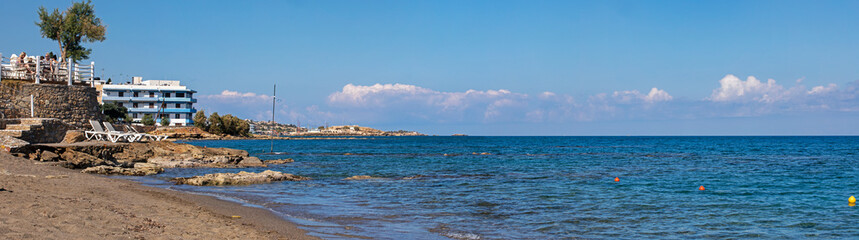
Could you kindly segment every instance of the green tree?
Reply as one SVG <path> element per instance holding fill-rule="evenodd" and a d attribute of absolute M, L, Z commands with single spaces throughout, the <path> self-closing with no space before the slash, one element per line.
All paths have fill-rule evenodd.
<path fill-rule="evenodd" d="M 125 118 L 128 113 L 127 108 L 115 104 L 110 102 L 109 102 L 99 106 L 101 111 L 106 117 L 105 121 L 113 123 L 120 119 Z"/>
<path fill-rule="evenodd" d="M 222 127 L 223 132 L 222 133 L 230 135 L 239 136 L 250 136 L 249 130 L 251 125 L 246 121 L 234 116 L 230 114 L 228 114 L 221 117 Z"/>
<path fill-rule="evenodd" d="M 224 133 L 223 129 L 223 125 L 221 117 L 220 117 L 216 111 L 209 116 L 208 121 L 208 132 L 214 134 L 222 134 Z"/>
<path fill-rule="evenodd" d="M 153 126 L 155 125 L 155 121 L 151 114 L 145 114 L 143 117 L 141 122 L 145 125 L 148 126 Z"/>
<path fill-rule="evenodd" d="M 170 121 L 167 115 L 162 115 L 162 118 L 161 116 L 160 122 L 161 126 L 168 126 L 170 125 Z"/>
<path fill-rule="evenodd" d="M 81 44 L 85 42 L 93 42 L 105 40 L 106 27 L 102 25 L 101 19 L 95 16 L 94 7 L 89 0 L 85 2 L 76 2 L 62 13 L 58 8 L 49 13 L 44 6 L 40 7 L 38 11 L 39 21 L 35 24 L 40 28 L 42 37 L 51 39 L 57 41 L 59 46 L 62 59 L 72 58 L 73 61 L 79 61 L 84 59 L 88 59 L 92 49 L 85 48 Z"/>
<path fill-rule="evenodd" d="M 131 115 L 132 114 L 126 113 L 124 117 L 123 116 L 123 120 L 124 122 L 129 124 L 132 123 L 133 119 Z"/>
<path fill-rule="evenodd" d="M 208 127 L 207 120 L 205 113 L 202 109 L 195 114 L 193 119 L 194 123 L 194 125 L 204 131 L 208 131 Z"/>

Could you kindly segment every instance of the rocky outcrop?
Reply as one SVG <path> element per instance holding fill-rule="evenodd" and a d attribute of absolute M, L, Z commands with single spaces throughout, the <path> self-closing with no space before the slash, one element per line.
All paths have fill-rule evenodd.
<path fill-rule="evenodd" d="M 223 136 L 212 134 L 202 130 L 200 128 L 192 126 L 185 126 L 183 127 L 160 127 L 153 131 L 148 133 L 155 135 L 167 135 L 171 139 L 221 139 Z"/>
<path fill-rule="evenodd" d="M 90 167 L 83 170 L 80 172 L 93 174 L 116 175 L 139 176 L 144 176 L 157 174 L 163 172 L 164 170 L 163 168 L 151 166 L 136 166 L 132 168 L 127 168 L 112 166 L 101 165 L 101 166 Z"/>
<path fill-rule="evenodd" d="M 67 168 L 78 169 L 86 168 L 103 165 L 116 165 L 115 162 L 105 160 L 86 153 L 84 153 L 72 150 L 66 150 L 59 156 L 66 161 L 61 165 Z"/>
<path fill-rule="evenodd" d="M 48 162 L 58 161 L 60 158 L 61 157 L 57 154 L 53 152 L 49 151 L 43 151 L 40 153 L 39 160 L 39 161 Z"/>
<path fill-rule="evenodd" d="M 264 164 L 283 164 L 295 162 L 294 161 L 292 158 L 286 158 L 288 159 L 270 160 L 264 161 Z"/>
<path fill-rule="evenodd" d="M 130 167 L 142 163 L 151 163 L 155 167 L 165 168 L 188 167 L 262 167 L 266 165 L 256 157 L 251 157 L 246 151 L 226 148 L 209 148 L 179 143 L 160 141 L 161 142 L 138 143 L 106 143 L 88 142 L 72 144 L 29 145 L 27 150 L 21 153 L 22 157 L 43 161 L 62 161 L 61 166 L 76 169 L 80 169 L 104 165 L 109 166 Z"/>
<path fill-rule="evenodd" d="M 238 173 L 220 173 L 208 174 L 201 176 L 197 176 L 186 178 L 174 178 L 173 181 L 177 184 L 183 184 L 199 186 L 210 186 L 233 185 L 244 185 L 266 183 L 277 181 L 294 181 L 309 180 L 310 178 L 293 175 L 276 171 L 267 170 L 259 173 L 248 172 L 242 171 Z"/>
<path fill-rule="evenodd" d="M 9 152 L 18 152 L 18 150 L 25 147 L 29 145 L 29 142 L 16 138 L 8 136 L 0 136 L 0 147 L 2 147 L 2 150 Z"/>
<path fill-rule="evenodd" d="M 74 143 L 86 141 L 86 137 L 83 131 L 77 130 L 71 130 L 67 131 L 62 141 L 60 142 L 65 143 Z"/>
<path fill-rule="evenodd" d="M 342 179 L 345 180 L 362 180 L 377 179 L 381 179 L 381 178 L 369 176 L 370 175 L 357 175 L 350 177 Z"/>

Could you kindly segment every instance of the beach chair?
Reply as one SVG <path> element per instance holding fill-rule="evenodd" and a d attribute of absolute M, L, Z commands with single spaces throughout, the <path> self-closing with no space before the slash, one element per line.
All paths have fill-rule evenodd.
<path fill-rule="evenodd" d="M 129 132 L 140 134 L 144 134 L 142 135 L 152 140 L 157 141 L 161 141 L 166 139 L 169 137 L 166 135 L 154 135 L 145 133 L 141 133 L 131 126 L 126 126 L 127 129 L 129 129 Z"/>
<path fill-rule="evenodd" d="M 144 136 L 144 134 L 127 132 L 118 131 L 114 128 L 112 124 L 108 122 L 104 122 L 105 127 L 110 133 L 115 134 L 123 138 L 127 141 L 129 142 L 133 142 L 141 140 Z"/>
<path fill-rule="evenodd" d="M 90 124 L 93 129 L 93 131 L 85 131 L 85 137 L 87 137 L 87 140 L 95 139 L 96 140 L 101 141 L 105 140 L 105 137 L 112 142 L 116 142 L 118 139 L 118 137 L 104 130 L 99 122 L 95 120 L 89 120 Z"/>

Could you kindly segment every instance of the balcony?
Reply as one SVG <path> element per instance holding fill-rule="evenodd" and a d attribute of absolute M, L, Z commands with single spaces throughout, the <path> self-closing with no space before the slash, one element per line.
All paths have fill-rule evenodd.
<path fill-rule="evenodd" d="M 158 108 L 128 108 L 128 112 L 131 113 L 171 113 L 169 114 L 176 113 L 195 113 L 197 109 L 181 108 L 162 108 L 164 109 Z"/>
<path fill-rule="evenodd" d="M 173 98 L 167 97 L 169 98 L 159 97 L 131 97 L 125 96 L 121 97 L 115 96 L 102 96 L 103 101 L 112 101 L 135 102 L 157 102 L 180 103 L 196 103 L 197 101 L 196 99 L 188 98 Z"/>

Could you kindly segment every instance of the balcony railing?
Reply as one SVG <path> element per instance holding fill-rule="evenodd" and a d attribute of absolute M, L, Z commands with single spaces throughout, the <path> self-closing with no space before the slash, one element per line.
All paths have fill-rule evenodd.
<path fill-rule="evenodd" d="M 181 98 L 159 97 L 135 97 L 121 96 L 123 97 L 115 96 L 103 96 L 101 99 L 111 101 L 118 101 L 141 102 L 171 102 L 192 103 L 196 103 L 197 101 L 196 99 L 188 98 Z"/>
<path fill-rule="evenodd" d="M 195 113 L 197 109 L 189 108 L 128 108 L 128 112 L 133 113 Z"/>
<path fill-rule="evenodd" d="M 70 58 L 64 62 L 59 62 L 52 60 L 47 60 L 40 56 L 28 56 L 23 59 L 13 55 L 10 59 L 0 54 L 0 79 L 7 79 L 31 81 L 35 83 L 56 83 L 72 85 L 74 83 L 85 83 L 94 86 L 95 82 L 95 63 L 91 62 L 87 65 L 75 63 Z"/>

